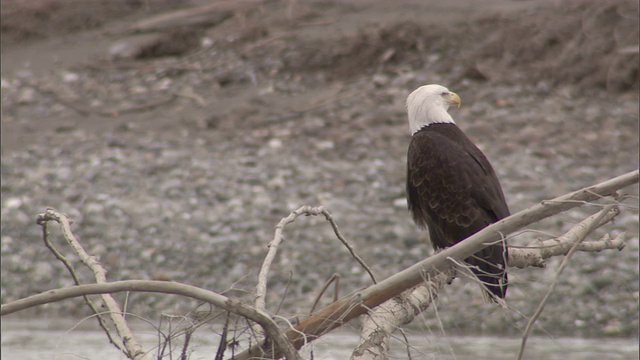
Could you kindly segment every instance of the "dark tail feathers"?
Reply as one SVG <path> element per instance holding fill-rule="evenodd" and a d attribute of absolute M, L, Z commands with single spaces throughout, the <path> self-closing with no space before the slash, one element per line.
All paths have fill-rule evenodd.
<path fill-rule="evenodd" d="M 495 301 L 494 296 L 499 298 L 504 299 L 506 295 L 508 285 L 508 281 L 505 261 L 508 257 L 508 251 L 501 242 L 490 246 L 482 250 L 465 260 L 472 266 L 472 270 L 483 284 L 485 289 L 492 294 L 487 294 L 491 299 Z"/>

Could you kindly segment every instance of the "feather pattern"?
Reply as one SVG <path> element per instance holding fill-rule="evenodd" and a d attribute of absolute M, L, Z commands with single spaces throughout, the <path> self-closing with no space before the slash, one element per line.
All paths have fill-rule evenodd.
<path fill-rule="evenodd" d="M 439 249 L 454 245 L 489 225 L 509 215 L 509 211 L 499 182 L 491 165 L 484 155 L 454 123 L 444 123 L 436 122 L 423 127 L 413 135 L 408 151 L 407 182 L 406 189 L 409 208 L 417 225 L 422 228 L 428 228 L 434 248 Z M 507 249 L 502 242 L 488 247 L 466 260 L 490 292 L 503 299 L 506 294 L 507 284 L 506 263 Z"/>

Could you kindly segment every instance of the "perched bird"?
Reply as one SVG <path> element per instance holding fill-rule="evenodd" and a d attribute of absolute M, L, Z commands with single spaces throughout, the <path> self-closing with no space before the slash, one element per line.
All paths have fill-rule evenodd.
<path fill-rule="evenodd" d="M 436 250 L 452 246 L 502 218 L 509 216 L 509 211 L 502 189 L 494 171 L 486 157 L 462 131 L 455 123 L 448 111 L 450 105 L 460 106 L 460 97 L 455 93 L 440 85 L 427 85 L 418 88 L 409 95 L 406 102 L 409 124 L 412 137 L 408 150 L 406 191 L 408 206 L 418 227 L 428 229 L 431 241 Z M 506 270 L 507 248 L 502 241 L 489 246 L 466 259 L 472 270 L 483 283 L 489 292 L 499 298 L 505 298 L 507 289 L 507 275 Z"/>

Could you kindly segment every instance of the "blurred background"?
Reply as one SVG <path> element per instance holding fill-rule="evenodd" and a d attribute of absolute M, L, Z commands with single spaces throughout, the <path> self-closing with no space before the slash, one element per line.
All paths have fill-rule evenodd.
<path fill-rule="evenodd" d="M 44 246 L 34 218 L 49 206 L 69 214 L 81 243 L 107 268 L 109 280 L 142 279 L 174 280 L 253 301 L 251 294 L 276 223 L 300 205 L 324 206 L 380 280 L 413 264 L 432 252 L 426 233 L 418 232 L 407 213 L 404 191 L 406 151 L 410 136 L 404 106 L 406 96 L 419 85 L 439 83 L 462 96 L 462 108 L 450 110 L 457 123 L 485 153 L 498 173 L 512 212 L 638 168 L 639 77 L 638 72 L 638 2 L 584 0 L 316 1 L 2 0 L 2 131 L 1 296 L 4 303 L 54 288 L 73 285 L 63 267 Z M 626 232 L 628 241 L 625 250 L 575 254 L 534 330 L 543 336 L 638 338 L 638 186 L 623 190 L 628 196 L 616 221 L 595 234 Z M 289 226 L 270 275 L 268 309 L 288 317 L 305 315 L 326 280 L 334 273 L 341 274 L 341 295 L 370 284 L 369 276 L 353 261 L 323 218 L 304 217 Z M 431 308 L 411 327 L 436 333 L 519 336 L 552 281 L 559 259 L 552 259 L 546 269 L 511 270 L 507 311 L 483 302 L 478 287 L 457 280 L 440 294 L 436 315 Z M 197 302 L 158 294 L 129 294 L 128 311 L 155 321 L 162 313 L 194 315 Z M 509 239 L 516 246 L 559 235 L 600 207 L 594 204 L 548 219 Z M 59 302 L 20 313 L 13 317 L 75 317 L 89 315 L 81 300 Z M 66 251 L 58 229 L 51 231 L 56 243 Z M 81 270 L 84 282 L 93 282 L 90 272 Z M 346 328 L 357 335 L 357 323 Z"/>

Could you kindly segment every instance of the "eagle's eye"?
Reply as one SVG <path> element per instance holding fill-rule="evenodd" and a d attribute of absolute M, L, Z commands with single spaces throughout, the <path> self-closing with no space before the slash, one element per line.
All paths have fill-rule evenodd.
<path fill-rule="evenodd" d="M 446 92 L 442 92 L 441 95 L 444 96 L 449 94 Z"/>

